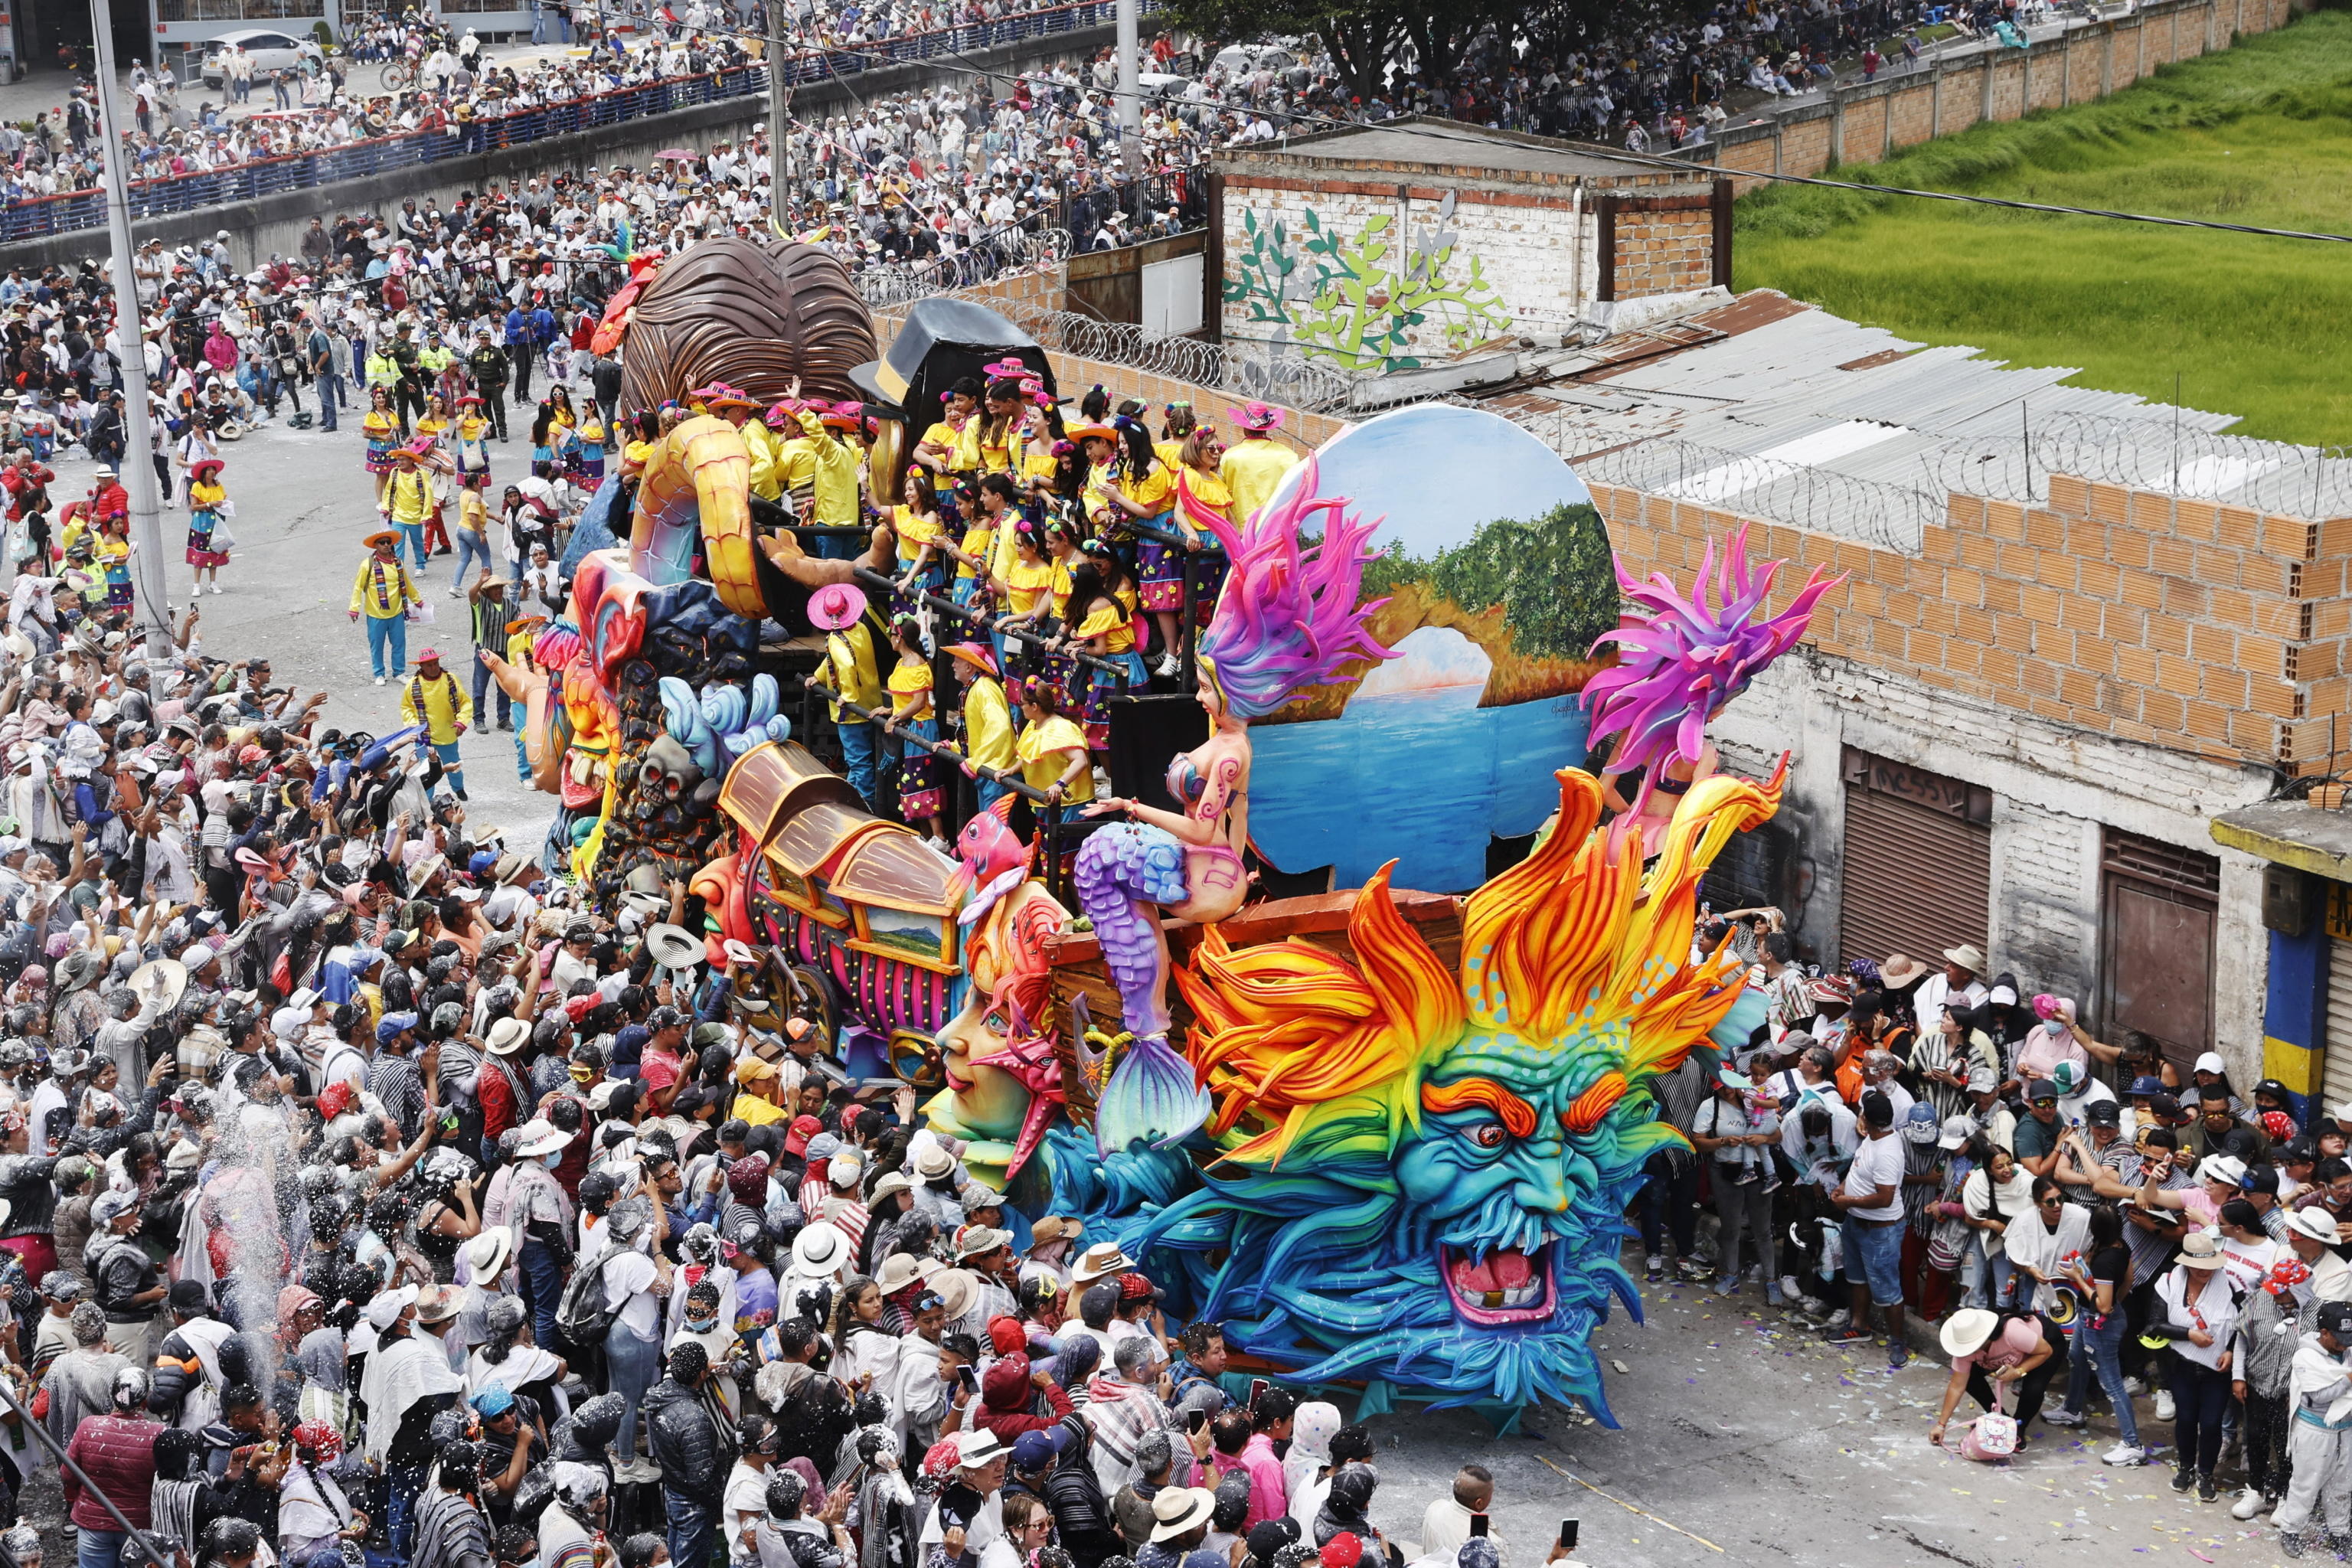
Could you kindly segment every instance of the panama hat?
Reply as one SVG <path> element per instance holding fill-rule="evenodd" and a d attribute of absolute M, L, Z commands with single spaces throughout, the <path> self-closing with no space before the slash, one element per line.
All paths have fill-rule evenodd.
<path fill-rule="evenodd" d="M 541 1119 L 533 1119 L 520 1127 L 517 1153 L 523 1157 L 538 1157 L 562 1150 L 571 1142 L 572 1136 Z"/>
<path fill-rule="evenodd" d="M 1203 1489 L 1171 1487 L 1161 1489 L 1151 1501 L 1155 1524 L 1150 1539 L 1154 1542 L 1171 1541 L 1210 1521 L 1215 1511 L 1215 1495 Z"/>
<path fill-rule="evenodd" d="M 2184 1237 L 2175 1260 L 2181 1266 L 2197 1270 L 2207 1270 L 2221 1268 L 2225 1261 L 2218 1239 L 2204 1231 L 2191 1231 Z"/>
<path fill-rule="evenodd" d="M 828 1222 L 819 1221 L 803 1227 L 795 1237 L 793 1246 L 792 1272 L 810 1278 L 823 1278 L 835 1273 L 849 1258 L 849 1237 L 841 1229 Z"/>
<path fill-rule="evenodd" d="M 2314 1205 L 2294 1210 L 2286 1215 L 2284 1223 L 2289 1229 L 2330 1246 L 2337 1245 L 2341 1239 L 2341 1230 L 2335 1217 L 2323 1208 Z"/>
<path fill-rule="evenodd" d="M 681 926 L 667 922 L 651 925 L 646 931 L 646 945 L 655 962 L 665 969 L 684 970 L 701 961 L 705 955 L 705 945 Z"/>
<path fill-rule="evenodd" d="M 930 1142 L 916 1154 L 913 1163 L 915 1174 L 927 1179 L 935 1179 L 946 1176 L 954 1169 L 955 1158 L 940 1142 Z"/>
<path fill-rule="evenodd" d="M 982 1468 L 1011 1452 L 994 1431 L 985 1426 L 956 1433 L 952 1438 L 956 1451 L 956 1466 L 969 1469 Z"/>
<path fill-rule="evenodd" d="M 462 1255 L 468 1269 L 470 1280 L 477 1285 L 487 1285 L 504 1273 L 512 1251 L 510 1232 L 505 1226 L 486 1227 L 464 1244 Z"/>
<path fill-rule="evenodd" d="M 1972 1355 L 1990 1340 L 1999 1322 L 1998 1315 L 1988 1310 L 1964 1308 L 1953 1313 L 1943 1325 L 1939 1337 L 1942 1349 L 1949 1355 L 1959 1359 Z"/>
<path fill-rule="evenodd" d="M 521 1019 L 509 1016 L 499 1019 L 491 1026 L 487 1037 L 486 1045 L 490 1054 L 501 1057 L 510 1056 L 519 1052 L 530 1037 L 530 1026 Z"/>
<path fill-rule="evenodd" d="M 1973 973 L 1984 973 L 1987 961 L 1982 952 L 1972 944 L 1964 943 L 1943 951 L 1941 955 L 1946 962 L 1963 968 Z"/>
<path fill-rule="evenodd" d="M 1102 1243 L 1087 1249 L 1073 1268 L 1073 1283 L 1081 1285 L 1134 1268 L 1135 1265 L 1117 1243 Z"/>
<path fill-rule="evenodd" d="M 808 614 L 811 623 L 821 629 L 830 631 L 843 630 L 856 624 L 867 612 L 867 601 L 863 592 L 856 586 L 845 584 L 833 584 L 821 588 L 810 598 Z"/>

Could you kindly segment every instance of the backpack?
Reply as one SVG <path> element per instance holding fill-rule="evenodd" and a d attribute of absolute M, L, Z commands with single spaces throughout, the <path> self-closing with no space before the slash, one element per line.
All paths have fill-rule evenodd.
<path fill-rule="evenodd" d="M 576 1349 L 600 1348 L 617 1314 L 617 1309 L 610 1306 L 604 1288 L 603 1272 L 608 1263 L 625 1249 L 614 1244 L 603 1249 L 589 1262 L 575 1269 L 559 1298 L 556 1314 L 558 1329 Z"/>

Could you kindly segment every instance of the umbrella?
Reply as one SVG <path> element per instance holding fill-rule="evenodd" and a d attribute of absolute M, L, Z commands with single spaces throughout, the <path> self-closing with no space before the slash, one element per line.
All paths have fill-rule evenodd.
<path fill-rule="evenodd" d="M 683 148 L 674 148 L 657 153 L 655 156 L 657 160 L 673 161 L 692 161 L 700 155 Z"/>

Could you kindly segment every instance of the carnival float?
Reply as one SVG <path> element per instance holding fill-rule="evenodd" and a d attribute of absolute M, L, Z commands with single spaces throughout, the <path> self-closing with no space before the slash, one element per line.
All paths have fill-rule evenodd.
<path fill-rule="evenodd" d="M 1231 565 L 1197 647 L 1197 691 L 1156 693 L 1119 722 L 1159 728 L 1115 752 L 1114 809 L 1046 845 L 1013 793 L 962 822 L 950 858 L 868 805 L 833 766 L 823 707 L 802 700 L 818 657 L 808 597 L 866 564 L 820 558 L 749 501 L 745 443 L 723 418 L 689 416 L 657 444 L 610 545 L 585 552 L 569 608 L 500 679 L 527 706 L 524 764 L 562 805 L 547 856 L 603 899 L 685 881 L 754 1022 L 799 1014 L 825 1030 L 852 1077 L 916 1082 L 927 1118 L 1024 1215 L 1074 1214 L 1168 1290 L 1170 1313 L 1216 1320 L 1241 1355 L 1293 1379 L 1502 1411 L 1558 1400 L 1611 1418 L 1589 1336 L 1615 1301 L 1641 1310 L 1618 1253 L 1646 1158 L 1679 1135 L 1655 1119 L 1654 1079 L 1753 1024 L 1739 970 L 1691 953 L 1700 882 L 1729 840 L 1774 814 L 1783 781 L 1724 773 L 1705 740 L 1707 721 L 1801 636 L 1828 579 L 1780 596 L 1734 533 L 1689 590 L 1616 566 L 1581 484 L 1539 443 L 1489 414 L 1412 408 L 1353 426 L 1304 463 L 1254 517 L 1204 520 Z M 922 301 L 887 356 L 841 371 L 885 420 L 907 420 L 953 363 L 1035 352 L 1035 344 L 971 301 Z M 635 307 L 693 315 L 697 291 L 656 272 Z M 672 395 L 679 380 L 631 339 L 631 381 Z M 814 275 L 763 262 L 759 287 Z M 1357 842 L 1317 863 L 1335 822 Z M 1472 467 L 1430 463 L 1433 435 Z M 744 285 L 705 271 L 703 297 Z M 1435 886 L 1400 886 L 1400 860 Z"/>

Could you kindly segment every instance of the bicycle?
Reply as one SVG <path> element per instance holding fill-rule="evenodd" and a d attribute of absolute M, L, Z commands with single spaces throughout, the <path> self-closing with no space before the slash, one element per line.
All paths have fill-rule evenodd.
<path fill-rule="evenodd" d="M 418 83 L 419 73 L 415 63 L 404 57 L 386 64 L 380 72 L 380 84 L 386 93 L 398 93 L 411 89 Z"/>

